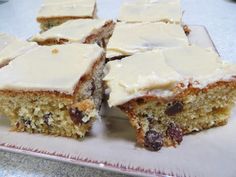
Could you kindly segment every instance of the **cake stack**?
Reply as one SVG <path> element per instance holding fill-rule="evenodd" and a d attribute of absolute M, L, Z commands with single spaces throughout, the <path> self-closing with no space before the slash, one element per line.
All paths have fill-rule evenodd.
<path fill-rule="evenodd" d="M 182 21 L 182 13 L 179 0 L 138 0 L 122 4 L 116 24 L 111 19 L 96 19 L 96 0 L 44 0 L 38 15 L 37 20 L 40 24 L 42 31 L 28 40 L 32 42 L 21 41 L 13 37 L 4 34 L 0 34 L 0 103 L 0 112 L 10 119 L 12 130 L 77 138 L 84 137 L 91 128 L 94 121 L 100 117 L 100 109 L 103 99 L 108 98 L 109 107 L 116 107 L 122 110 L 128 117 L 137 134 L 137 143 L 142 146 L 155 151 L 159 150 L 164 146 L 175 146 L 181 143 L 183 135 L 226 124 L 236 99 L 236 65 L 224 62 L 215 51 L 190 44 L 187 36 L 190 30 Z M 104 92 L 108 97 L 103 98 Z"/>

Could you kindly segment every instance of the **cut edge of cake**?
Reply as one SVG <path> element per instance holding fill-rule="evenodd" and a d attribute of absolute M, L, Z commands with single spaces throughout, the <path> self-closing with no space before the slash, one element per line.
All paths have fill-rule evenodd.
<path fill-rule="evenodd" d="M 142 146 L 154 151 L 160 150 L 162 146 L 175 146 L 181 143 L 183 135 L 226 124 L 231 113 L 232 108 L 235 104 L 236 98 L 236 65 L 221 60 L 218 55 L 213 50 L 201 48 L 197 46 L 188 46 L 168 49 L 156 50 L 142 53 L 138 53 L 123 60 L 110 61 L 105 68 L 106 75 L 104 79 L 106 86 L 106 92 L 109 96 L 108 103 L 110 107 L 118 107 L 127 115 L 131 124 L 136 130 L 137 143 Z M 127 75 L 130 71 L 133 75 Z"/>
<path fill-rule="evenodd" d="M 16 89 L 0 89 L 0 102 L 1 100 L 0 113 L 9 118 L 11 123 L 11 130 L 21 132 L 38 133 L 76 138 L 84 137 L 86 133 L 90 130 L 94 121 L 100 117 L 99 112 L 102 100 L 103 86 L 102 87 L 103 70 L 105 63 L 105 54 L 103 51 L 100 56 L 95 61 L 90 69 L 80 77 L 72 94 L 56 91 L 48 91 Z"/>
<path fill-rule="evenodd" d="M 142 146 L 146 147 L 147 149 L 156 151 L 161 149 L 162 146 L 175 146 L 181 143 L 183 136 L 190 133 L 199 131 L 213 127 L 221 126 L 226 124 L 230 115 L 231 111 L 236 99 L 236 76 L 230 81 L 220 81 L 210 84 L 206 87 L 201 89 L 199 88 L 195 88 L 189 85 L 188 88 L 171 98 L 152 96 L 142 96 L 131 100 L 123 104 L 118 106 L 127 115 L 132 126 L 135 128 L 136 132 L 137 143 Z"/>
<path fill-rule="evenodd" d="M 42 17 L 38 16 L 36 19 L 37 22 L 40 23 L 40 28 L 42 31 L 46 31 L 51 28 L 55 26 L 57 26 L 69 20 L 82 19 L 93 19 L 97 18 L 97 7 L 96 3 L 95 3 L 93 12 L 91 16 L 60 16 L 46 17 Z"/>
<path fill-rule="evenodd" d="M 112 34 L 115 24 L 113 21 L 114 20 L 107 20 L 100 28 L 94 29 L 91 32 L 91 33 L 82 40 L 81 43 L 87 44 L 91 44 L 96 43 L 100 46 L 104 48 L 105 48 L 108 42 L 108 41 Z M 33 37 L 33 38 L 29 39 L 31 40 L 38 43 L 40 45 L 54 45 L 70 43 L 76 43 L 76 41 L 71 41 L 65 37 L 66 38 L 62 37 L 56 38 L 54 37 L 45 39 L 45 40 L 38 39 Z"/>

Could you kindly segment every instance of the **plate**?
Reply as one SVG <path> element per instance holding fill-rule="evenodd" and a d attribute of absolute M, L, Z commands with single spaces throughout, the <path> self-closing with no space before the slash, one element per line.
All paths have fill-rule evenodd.
<path fill-rule="evenodd" d="M 82 140 L 77 140 L 69 138 L 49 136 L 38 134 L 33 134 L 14 132 L 9 132 L 9 121 L 5 118 L 0 116 L 0 149 L 31 155 L 92 167 L 108 170 L 116 171 L 128 174 L 151 176 L 162 176 L 166 175 L 173 176 L 199 176 L 230 177 L 236 175 L 236 170 L 235 166 L 236 158 L 236 131 L 235 127 L 236 123 L 236 112 L 235 110 L 228 124 L 224 126 L 200 132 L 200 133 L 185 136 L 181 145 L 176 148 L 172 147 L 168 148 L 163 148 L 158 152 L 154 152 L 148 151 L 135 145 L 135 133 L 125 116 L 117 109 L 109 109 L 104 103 L 103 108 L 103 119 L 97 120 L 92 129 L 91 133 Z M 193 34 L 188 37 L 192 43 L 206 47 L 214 47 L 204 27 L 200 26 L 190 26 Z"/>
<path fill-rule="evenodd" d="M 179 176 L 193 177 L 197 176 L 206 177 L 231 177 L 236 176 L 236 170 L 235 166 L 236 158 L 236 128 L 236 110 L 234 110 L 229 122 L 226 126 L 215 128 L 186 136 L 180 146 L 176 147 L 164 148 L 157 152 L 151 152 L 139 147 L 135 143 L 135 133 L 125 116 L 117 109 L 110 109 L 104 103 L 103 108 L 103 118 L 96 121 L 92 129 L 91 133 L 82 140 L 78 140 L 62 137 L 49 136 L 38 134 L 19 133 L 9 131 L 9 123 L 7 118 L 0 117 L 0 149 L 30 155 L 81 165 L 91 167 L 119 172 L 128 174 L 146 176 L 172 176 L 181 177 Z M 198 26 L 190 25 L 191 31 L 189 37 L 189 41 L 193 44 L 199 45 L 206 48 L 212 48 L 216 50 L 206 30 L 203 26 Z M 115 17 L 119 9 L 114 7 L 119 7 L 121 1 L 98 0 L 98 15 L 101 17 Z M 19 35 L 26 36 L 30 36 L 35 31 L 25 30 L 29 28 L 27 27 L 14 32 Z M 111 13 L 108 16 L 107 12 Z"/>

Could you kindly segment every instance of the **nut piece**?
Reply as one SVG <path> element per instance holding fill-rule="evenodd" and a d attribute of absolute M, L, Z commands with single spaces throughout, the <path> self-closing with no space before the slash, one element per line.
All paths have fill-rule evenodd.
<path fill-rule="evenodd" d="M 162 134 L 157 132 L 153 130 L 150 130 L 146 132 L 145 139 L 145 144 L 144 144 L 149 150 L 156 151 L 160 150 L 163 145 L 163 139 Z"/>
<path fill-rule="evenodd" d="M 168 105 L 165 111 L 165 114 L 169 116 L 173 116 L 177 114 L 178 113 L 183 111 L 183 103 L 179 101 L 175 101 L 171 103 L 168 103 Z"/>

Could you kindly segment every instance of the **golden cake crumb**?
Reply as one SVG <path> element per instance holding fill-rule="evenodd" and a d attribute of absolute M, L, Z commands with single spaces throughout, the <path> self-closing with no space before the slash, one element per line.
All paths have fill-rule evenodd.
<path fill-rule="evenodd" d="M 55 48 L 55 49 L 52 50 L 53 55 L 54 54 L 56 54 L 60 51 L 59 50 Z"/>

